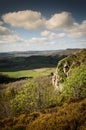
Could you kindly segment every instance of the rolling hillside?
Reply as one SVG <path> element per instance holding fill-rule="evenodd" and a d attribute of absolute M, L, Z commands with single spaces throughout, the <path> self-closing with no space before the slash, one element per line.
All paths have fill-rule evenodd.
<path fill-rule="evenodd" d="M 73 53 L 71 56 L 71 54 L 67 56 L 63 59 L 64 55 L 60 55 L 62 56 L 61 60 L 57 61 L 56 73 L 54 68 L 54 70 L 50 71 L 50 69 L 47 75 L 46 74 L 46 69 L 41 68 L 37 69 L 34 68 L 35 72 L 40 74 L 40 75 L 35 77 L 31 77 L 23 79 L 15 78 L 10 79 L 9 77 L 4 77 L 9 79 L 9 82 L 7 83 L 0 84 L 0 130 L 86 130 L 86 49 L 83 49 Z M 51 64 L 53 60 L 49 62 L 46 60 L 42 62 L 48 63 L 47 62 Z M 33 58 L 33 63 L 35 63 L 35 61 Z M 43 73 L 44 71 L 44 75 L 41 75 L 42 72 Z M 52 85 L 52 78 L 54 82 Z M 13 80 L 12 83 L 10 80 Z M 61 89 L 60 87 L 61 84 Z"/>

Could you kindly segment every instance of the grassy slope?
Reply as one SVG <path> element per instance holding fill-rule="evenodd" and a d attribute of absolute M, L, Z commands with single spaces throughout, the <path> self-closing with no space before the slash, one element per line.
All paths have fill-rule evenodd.
<path fill-rule="evenodd" d="M 10 118 L 2 120 L 0 120 L 0 130 L 86 130 L 86 119 L 85 121 L 86 117 L 86 99 L 82 99 L 84 100 L 80 100 L 75 102 L 76 101 L 66 103 L 61 107 L 45 110 L 47 111 L 43 114 L 44 113 L 33 113 L 24 115 L 24 114 L 17 117 Z"/>

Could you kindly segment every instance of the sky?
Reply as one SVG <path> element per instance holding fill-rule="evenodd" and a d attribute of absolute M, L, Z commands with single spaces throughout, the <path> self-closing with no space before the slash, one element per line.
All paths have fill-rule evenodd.
<path fill-rule="evenodd" d="M 71 48 L 86 48 L 86 0 L 0 0 L 0 52 L 24 51 L 32 51 L 51 50 L 55 50 Z"/>

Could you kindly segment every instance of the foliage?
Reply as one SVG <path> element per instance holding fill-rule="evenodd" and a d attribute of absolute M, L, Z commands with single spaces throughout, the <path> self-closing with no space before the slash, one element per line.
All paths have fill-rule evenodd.
<path fill-rule="evenodd" d="M 50 81 L 50 78 L 48 77 L 39 77 L 41 78 L 37 78 L 30 82 L 25 85 L 26 86 L 22 88 L 15 97 L 15 99 L 14 97 L 11 101 L 11 110 L 14 115 L 25 113 L 29 113 L 35 111 L 41 111 L 46 108 L 49 107 L 56 106 L 57 102 L 57 98 L 58 94 L 57 92 L 52 85 Z"/>
<path fill-rule="evenodd" d="M 0 120 L 0 130 L 7 130 L 7 127 L 10 130 L 26 130 L 24 129 L 29 130 L 85 130 L 86 126 L 86 98 L 82 99 L 84 100 L 78 100 L 75 102 L 66 103 L 62 106 L 58 108 L 57 107 L 55 108 L 51 108 L 50 110 L 43 114 L 44 113 L 37 113 L 25 114 L 15 117 L 2 120 Z"/>
<path fill-rule="evenodd" d="M 71 55 L 59 62 L 58 67 L 58 71 L 60 82 L 62 82 L 64 86 L 62 93 L 58 92 L 57 89 L 52 86 L 51 79 L 51 77 L 55 68 L 49 69 L 51 68 L 41 68 L 46 64 L 50 66 L 51 65 L 53 61 L 51 57 L 48 57 L 48 62 L 46 57 L 38 57 L 40 64 L 33 64 L 37 62 L 34 58 L 31 57 L 31 59 L 25 58 L 23 62 L 25 63 L 25 66 L 21 66 L 22 70 L 21 68 L 20 70 L 18 65 L 18 72 L 16 67 L 14 71 L 15 72 L 4 72 L 4 74 L 8 73 L 11 77 L 10 79 L 7 75 L 5 78 L 10 81 L 5 83 L 7 84 L 0 84 L 0 119 L 4 117 L 10 117 L 7 119 L 0 120 L 0 130 L 53 130 L 85 130 L 86 126 L 86 120 L 85 122 L 86 116 L 86 65 L 85 67 L 86 61 L 86 51 L 85 49 L 81 51 L 80 51 L 76 54 Z M 70 72 L 68 76 L 64 72 L 63 67 L 66 62 L 68 63 Z M 12 65 L 15 64 L 19 65 L 22 61 L 21 60 L 23 59 L 19 58 L 14 61 L 14 63 L 12 62 L 11 67 L 13 67 Z M 29 69 L 29 68 L 32 63 L 32 68 L 34 68 L 33 70 L 24 70 L 24 68 Z M 20 79 L 23 77 L 21 76 L 25 76 L 30 77 L 25 79 Z M 37 67 L 41 65 L 42 65 L 40 69 Z M 42 61 L 42 58 L 46 59 L 44 60 L 46 61 Z M 28 65 L 29 67 L 26 66 Z M 0 76 L 3 77 L 2 75 Z M 14 77 L 16 78 L 11 78 Z"/>
<path fill-rule="evenodd" d="M 81 66 L 73 70 L 72 71 L 71 75 L 68 77 L 64 83 L 63 88 L 63 90 L 66 96 L 75 98 L 79 98 L 86 97 L 86 66 L 82 65 L 84 66 Z"/>
<path fill-rule="evenodd" d="M 80 129 L 81 130 L 80 127 L 83 127 L 85 130 L 86 123 L 85 125 L 86 111 L 86 100 L 83 101 L 79 103 L 71 103 L 70 105 L 66 104 L 65 103 L 64 107 L 59 108 L 57 112 L 56 113 L 52 113 L 44 115 L 40 117 L 36 120 L 30 124 L 28 125 L 27 130 L 33 130 L 31 129 L 38 130 L 58 130 L 56 129 L 61 130 L 65 130 L 69 129 L 70 130 L 76 130 Z M 84 116 L 83 114 L 84 112 Z"/>
<path fill-rule="evenodd" d="M 62 84 L 65 80 L 67 76 L 66 72 L 65 74 L 64 72 L 63 68 L 64 70 L 64 65 L 67 63 L 69 67 L 69 71 L 68 69 L 69 73 L 71 73 L 71 70 L 80 66 L 81 65 L 86 65 L 86 49 L 84 49 L 82 50 L 67 57 L 60 61 L 59 62 L 57 67 L 58 69 L 58 74 L 61 80 L 59 80 Z"/>

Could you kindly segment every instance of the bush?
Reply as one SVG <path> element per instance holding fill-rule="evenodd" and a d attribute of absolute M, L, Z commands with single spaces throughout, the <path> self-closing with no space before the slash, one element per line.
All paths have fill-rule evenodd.
<path fill-rule="evenodd" d="M 28 125 L 26 130 L 85 130 L 86 126 L 85 128 L 86 124 L 85 122 L 86 116 L 86 98 L 85 100 L 81 100 L 83 101 L 76 103 L 78 102 L 74 103 L 66 104 L 62 107 L 61 107 L 56 111 L 58 112 L 50 113 L 46 114 L 41 116 L 34 121 Z"/>
<path fill-rule="evenodd" d="M 63 106 L 50 109 L 46 110 L 46 113 L 40 113 L 36 112 L 29 114 L 25 114 L 15 117 L 2 120 L 0 120 L 0 130 L 86 130 L 85 127 L 86 129 L 86 98 L 82 100 L 78 100 L 78 102 L 70 102 L 70 105 L 69 103 L 65 103 Z"/>
<path fill-rule="evenodd" d="M 12 130 L 26 130 L 26 127 L 23 125 L 17 125 L 13 127 Z"/>
<path fill-rule="evenodd" d="M 84 97 L 86 97 L 86 66 L 82 65 L 84 66 L 81 66 L 73 70 L 71 74 L 66 80 L 63 85 L 63 91 L 65 94 L 67 96 L 72 98 L 72 97 L 76 99 L 77 98 L 78 99 Z"/>
<path fill-rule="evenodd" d="M 41 78 L 41 77 L 34 80 L 36 81 L 32 81 L 29 83 L 27 83 L 27 85 L 19 91 L 17 95 L 11 100 L 11 113 L 12 111 L 13 115 L 17 115 L 25 113 L 30 113 L 36 111 L 41 111 L 45 109 L 46 108 L 56 106 L 57 102 L 57 98 L 58 94 L 57 92 L 52 85 L 50 81 L 50 78 L 48 77 L 43 77 Z"/>

